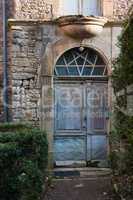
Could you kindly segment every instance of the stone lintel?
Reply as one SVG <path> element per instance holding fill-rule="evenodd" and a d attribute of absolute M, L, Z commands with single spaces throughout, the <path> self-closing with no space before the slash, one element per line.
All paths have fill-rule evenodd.
<path fill-rule="evenodd" d="M 10 27 L 19 26 L 26 26 L 33 25 L 31 26 L 44 25 L 49 25 L 47 24 L 55 25 L 57 24 L 57 20 L 37 20 L 39 19 L 34 20 L 36 19 L 32 20 L 34 19 L 29 20 L 25 19 L 27 20 L 23 19 L 24 20 L 20 19 L 10 19 L 9 18 L 8 23 Z M 108 20 L 109 21 L 105 24 L 105 28 L 107 26 L 121 26 L 123 24 L 123 20 Z"/>
<path fill-rule="evenodd" d="M 8 22 L 8 24 L 10 27 L 15 26 L 21 26 L 19 25 L 24 26 L 26 26 L 33 25 L 31 26 L 35 25 L 33 26 L 40 25 L 44 25 L 42 24 L 46 25 L 49 24 L 53 24 L 56 22 L 53 20 L 40 20 L 36 19 L 37 20 L 33 19 L 35 20 L 32 19 L 30 20 L 28 19 L 29 20 L 25 19 L 21 20 L 23 19 L 9 19 Z"/>

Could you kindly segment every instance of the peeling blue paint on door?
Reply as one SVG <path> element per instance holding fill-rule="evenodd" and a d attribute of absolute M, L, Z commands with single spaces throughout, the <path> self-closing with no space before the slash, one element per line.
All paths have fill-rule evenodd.
<path fill-rule="evenodd" d="M 82 161 L 86 159 L 85 156 L 85 138 L 81 137 L 75 137 L 77 138 L 71 137 L 56 137 L 55 142 L 55 160 L 60 161 Z"/>
<path fill-rule="evenodd" d="M 55 84 L 55 124 L 54 147 L 54 157 L 55 161 L 74 161 L 72 162 L 78 161 L 82 161 L 105 160 L 107 159 L 107 124 L 106 113 L 108 108 L 108 104 L 107 83 L 99 82 L 101 83 L 94 83 L 92 84 Z"/>

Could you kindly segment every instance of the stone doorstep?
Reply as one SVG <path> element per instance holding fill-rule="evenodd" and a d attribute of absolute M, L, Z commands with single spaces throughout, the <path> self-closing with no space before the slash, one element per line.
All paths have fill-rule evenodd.
<path fill-rule="evenodd" d="M 103 177 L 110 176 L 112 171 L 111 170 L 110 168 L 88 168 L 84 167 L 86 168 L 55 168 L 53 171 L 53 176 L 57 178 L 57 179 L 60 178 L 73 178 L 77 177 L 82 178 L 92 178 Z"/>

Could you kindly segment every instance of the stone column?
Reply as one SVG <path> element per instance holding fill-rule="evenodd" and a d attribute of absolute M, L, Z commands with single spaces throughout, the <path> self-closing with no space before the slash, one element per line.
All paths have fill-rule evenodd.
<path fill-rule="evenodd" d="M 49 169 L 53 168 L 53 143 L 54 125 L 54 114 L 53 110 L 54 106 L 53 99 L 53 77 L 49 75 L 42 75 L 42 86 L 41 109 L 40 107 L 41 115 L 41 126 L 43 130 L 46 130 L 47 134 L 48 141 L 49 145 L 48 158 L 48 167 Z"/>

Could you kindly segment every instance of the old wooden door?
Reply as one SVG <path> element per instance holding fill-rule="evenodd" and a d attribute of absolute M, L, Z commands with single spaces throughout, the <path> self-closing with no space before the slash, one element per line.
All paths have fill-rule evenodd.
<path fill-rule="evenodd" d="M 92 84 L 88 84 L 86 87 L 86 123 L 87 129 L 86 127 L 87 141 L 87 159 L 88 165 L 92 163 L 94 163 L 99 166 L 106 166 L 107 164 L 107 137 L 108 116 L 108 85 L 107 83 L 99 82 L 93 82 Z"/>
<path fill-rule="evenodd" d="M 55 164 L 60 166 L 71 165 L 77 165 L 75 164 L 82 165 L 93 164 L 94 162 L 100 166 L 100 162 L 101 163 L 105 162 L 107 154 L 107 119 L 108 103 L 107 96 L 108 98 L 107 91 L 107 83 L 103 82 L 85 83 L 80 84 L 80 83 L 71 84 L 67 82 L 63 84 L 59 83 L 55 84 L 55 120 L 54 127 L 55 131 L 54 140 L 54 156 Z"/>

